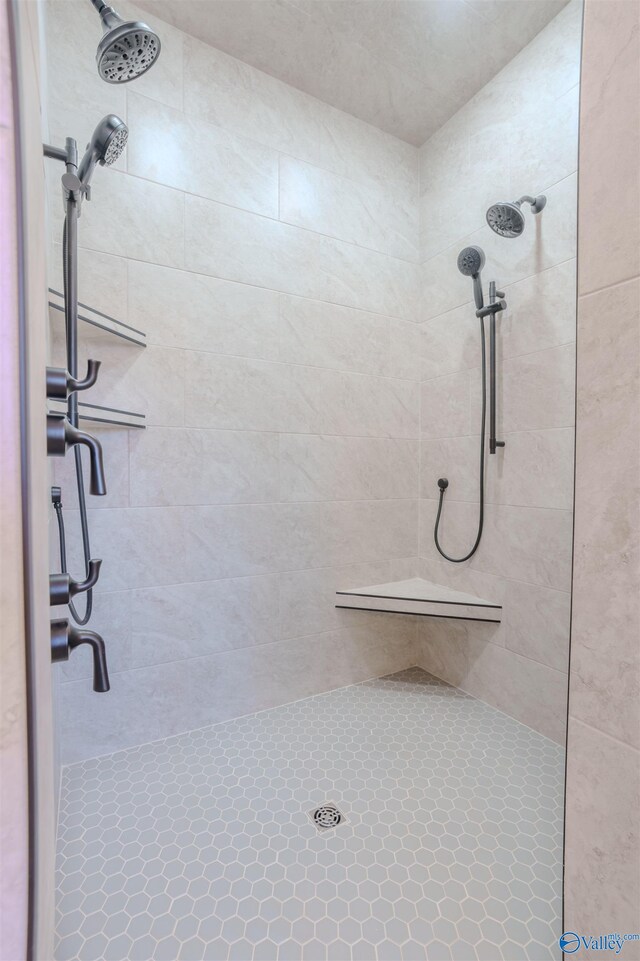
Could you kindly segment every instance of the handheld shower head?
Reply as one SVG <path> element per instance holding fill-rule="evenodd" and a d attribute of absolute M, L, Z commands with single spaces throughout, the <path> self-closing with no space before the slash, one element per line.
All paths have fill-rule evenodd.
<path fill-rule="evenodd" d="M 528 196 L 524 196 L 514 202 L 496 203 L 489 208 L 486 215 L 486 220 L 491 229 L 500 236 L 508 238 L 514 238 L 519 236 L 524 232 L 525 221 L 521 206 L 523 202 L 530 203 L 533 214 L 538 214 L 546 204 L 546 198 L 543 194 L 535 198 Z"/>
<path fill-rule="evenodd" d="M 116 161 L 124 149 L 128 138 L 128 127 L 117 115 L 109 114 L 102 119 L 95 129 L 78 169 L 78 176 L 84 186 L 88 186 L 97 163 L 103 166 L 110 165 Z"/>
<path fill-rule="evenodd" d="M 482 249 L 476 246 L 470 246 L 463 249 L 458 256 L 457 263 L 458 269 L 463 275 L 472 277 L 475 303 L 477 309 L 481 309 L 484 305 L 481 280 L 480 275 L 485 263 L 485 255 Z"/>
<path fill-rule="evenodd" d="M 101 15 L 104 34 L 97 47 L 96 60 L 99 74 L 106 82 L 114 84 L 130 81 L 145 73 L 155 62 L 160 54 L 161 44 L 158 35 L 143 21 L 124 21 L 112 7 L 106 5 L 104 0 L 90 0 Z"/>

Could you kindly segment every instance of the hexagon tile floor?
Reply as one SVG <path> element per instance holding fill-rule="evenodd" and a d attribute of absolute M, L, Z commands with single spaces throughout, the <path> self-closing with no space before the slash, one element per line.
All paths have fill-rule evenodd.
<path fill-rule="evenodd" d="M 436 961 L 440 959 L 534 961 L 557 957 L 561 887 L 562 748 L 524 726 L 416 668 L 225 723 L 67 767 L 63 773 L 60 820 L 57 959 L 125 961 Z M 346 820 L 335 828 L 319 831 L 308 814 L 324 801 L 337 803 Z"/>

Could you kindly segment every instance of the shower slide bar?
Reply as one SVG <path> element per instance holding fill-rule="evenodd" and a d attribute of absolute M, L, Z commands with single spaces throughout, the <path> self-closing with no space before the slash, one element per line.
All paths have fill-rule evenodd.
<path fill-rule="evenodd" d="M 492 280 L 489 284 L 489 305 L 481 308 L 476 311 L 477 318 L 490 317 L 489 332 L 489 454 L 495 454 L 498 447 L 505 447 L 505 441 L 497 441 L 496 434 L 497 404 L 496 397 L 496 314 L 506 308 L 505 293 L 496 289 L 496 282 Z"/>

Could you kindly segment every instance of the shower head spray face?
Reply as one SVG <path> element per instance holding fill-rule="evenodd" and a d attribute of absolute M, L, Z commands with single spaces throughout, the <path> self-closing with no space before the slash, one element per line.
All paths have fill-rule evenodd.
<path fill-rule="evenodd" d="M 524 232 L 525 220 L 521 207 L 522 203 L 529 203 L 534 214 L 538 214 L 546 204 L 546 198 L 543 194 L 536 197 L 524 196 L 514 202 L 496 203 L 487 210 L 486 219 L 488 224 L 494 232 L 500 236 L 508 238 L 517 238 Z"/>
<path fill-rule="evenodd" d="M 457 263 L 458 269 L 463 275 L 473 277 L 479 274 L 483 268 L 485 263 L 485 255 L 481 248 L 474 246 L 470 246 L 463 249 L 458 256 Z"/>
<path fill-rule="evenodd" d="M 96 127 L 78 169 L 78 176 L 84 185 L 88 186 L 97 162 L 101 165 L 111 165 L 118 159 L 125 147 L 128 137 L 128 127 L 117 115 L 111 114 L 104 117 Z"/>
<path fill-rule="evenodd" d="M 99 74 L 106 82 L 114 84 L 128 82 L 144 74 L 155 62 L 159 55 L 161 47 L 159 36 L 143 21 L 124 21 L 111 7 L 102 5 L 99 9 L 103 24 L 104 34 L 97 48 L 96 59 Z"/>
<path fill-rule="evenodd" d="M 485 264 L 485 255 L 482 249 L 476 246 L 470 246 L 463 249 L 458 256 L 457 265 L 460 272 L 465 276 L 470 276 L 473 280 L 473 287 L 475 304 L 478 310 L 484 306 L 482 287 L 482 283 L 480 277 L 481 272 Z"/>
<path fill-rule="evenodd" d="M 520 236 L 524 230 L 525 222 L 519 203 L 512 203 L 511 202 L 493 204 L 488 210 L 486 216 L 487 222 L 491 229 L 500 236 L 510 238 L 514 238 Z"/>

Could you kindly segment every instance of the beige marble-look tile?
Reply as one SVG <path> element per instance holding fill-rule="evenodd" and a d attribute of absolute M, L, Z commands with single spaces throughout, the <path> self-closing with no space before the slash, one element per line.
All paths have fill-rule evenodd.
<path fill-rule="evenodd" d="M 99 311 L 123 323 L 128 323 L 127 262 L 124 258 L 110 255 L 80 247 L 78 251 L 78 295 L 80 306 L 79 340 L 83 343 L 89 339 L 96 343 L 112 342 L 108 334 L 99 341 L 100 333 L 81 320 L 83 316 L 100 321 L 99 317 L 94 317 L 93 311 Z M 55 290 L 62 294 L 63 288 L 62 272 L 63 262 L 61 236 L 56 235 L 57 239 L 52 248 L 52 257 L 48 265 L 49 273 L 48 284 Z M 58 310 L 50 309 L 52 336 L 61 343 L 64 343 L 64 313 Z M 60 298 L 52 297 L 55 303 L 60 304 Z"/>
<path fill-rule="evenodd" d="M 320 130 L 319 112 L 302 93 L 241 61 L 188 36 L 185 40 L 185 111 L 244 136 L 250 136 L 262 143 L 303 159 L 315 157 Z"/>
<path fill-rule="evenodd" d="M 640 629 L 640 604 L 637 587 L 640 577 L 639 523 L 637 505 L 640 500 L 640 416 L 637 400 L 640 389 L 640 282 L 636 280 L 580 299 L 579 310 L 576 471 L 576 506 L 571 708 L 573 716 L 637 748 L 640 744 L 640 654 L 638 640 Z"/>
<path fill-rule="evenodd" d="M 459 126 L 459 133 L 454 150 L 443 148 L 447 138 L 427 142 L 422 149 L 423 190 L 420 199 L 420 257 L 424 262 L 446 248 L 461 241 L 467 235 L 483 227 L 487 208 L 501 196 L 509 174 L 509 143 L 507 138 L 498 136 L 492 131 L 486 142 L 480 142 L 478 133 L 472 141 L 473 126 L 469 115 L 465 123 L 454 117 L 450 134 Z M 442 164 L 445 156 L 448 163 Z"/>
<path fill-rule="evenodd" d="M 465 680 L 460 686 L 470 694 L 488 702 L 560 744 L 564 743 L 566 731 L 567 703 L 567 678 L 564 672 L 554 670 L 543 664 L 478 638 L 475 634 L 468 640 L 468 665 Z"/>
<path fill-rule="evenodd" d="M 410 440 L 312 435 L 283 434 L 280 438 L 280 496 L 283 501 L 356 500 L 402 498 L 415 498 L 418 484 L 418 441 Z"/>
<path fill-rule="evenodd" d="M 478 502 L 480 473 L 479 460 L 480 436 L 474 435 L 422 439 L 420 447 L 420 473 L 421 497 L 428 499 L 438 497 L 437 479 L 445 477 L 450 481 L 446 496 L 448 500 Z M 492 460 L 488 464 L 485 472 L 488 478 L 496 466 Z"/>
<path fill-rule="evenodd" d="M 519 506 L 561 509 L 571 511 L 573 507 L 574 439 L 574 427 L 567 427 L 550 430 L 534 430 L 502 434 L 506 446 L 498 451 L 494 457 L 489 457 L 487 471 L 487 502 Z"/>
<path fill-rule="evenodd" d="M 510 157 L 510 189 L 514 199 L 532 191 L 536 194 L 543 192 L 553 185 L 576 171 L 578 162 L 578 122 L 580 88 L 577 84 L 554 99 L 548 99 L 543 107 L 539 101 L 520 113 L 511 128 L 508 142 Z"/>
<path fill-rule="evenodd" d="M 278 153 L 259 144 L 234 135 L 221 128 L 152 101 L 132 91 L 128 93 L 128 122 L 133 133 L 129 138 L 127 168 L 130 174 L 213 200 L 272 217 L 278 217 Z"/>
<path fill-rule="evenodd" d="M 507 287 L 505 291 L 508 308 L 498 316 L 498 336 L 501 353 L 504 358 L 564 345 L 576 340 L 576 259 L 550 268 Z"/>
<path fill-rule="evenodd" d="M 150 343 L 163 346 L 264 359 L 277 359 L 279 334 L 278 293 L 261 288 L 222 280 L 186 271 L 129 260 L 127 264 L 128 282 L 128 295 L 131 323 L 146 332 Z"/>
<path fill-rule="evenodd" d="M 197 506 L 184 508 L 184 519 L 186 559 L 181 578 L 184 582 L 207 581 L 216 579 L 274 573 L 285 568 L 287 563 L 288 533 L 284 528 L 281 504 L 259 505 Z"/>
<path fill-rule="evenodd" d="M 133 591 L 131 623 L 132 651 L 130 667 L 134 668 L 268 643 L 278 639 L 278 580 L 275 575 L 171 585 L 167 587 Z"/>
<path fill-rule="evenodd" d="M 85 357 L 96 357 L 102 361 L 98 381 L 87 397 L 89 402 L 144 414 L 146 425 L 176 426 L 184 424 L 184 377 L 185 355 L 183 351 L 160 347 L 150 346 L 143 349 L 133 348 L 124 341 L 120 342 L 113 338 L 113 342 L 98 346 L 83 343 L 80 355 L 80 370 L 86 365 Z"/>
<path fill-rule="evenodd" d="M 425 380 L 479 366 L 481 361 L 481 330 L 479 322 L 475 315 L 475 309 L 470 303 L 463 305 L 420 325 L 422 339 L 421 348 L 421 377 Z"/>
<path fill-rule="evenodd" d="M 410 381 L 294 366 L 285 369 L 288 393 L 286 413 L 283 429 L 293 432 L 414 438 L 418 435 L 419 411 L 419 384 Z"/>
<path fill-rule="evenodd" d="M 96 592 L 110 592 L 173 583 L 184 578 L 185 556 L 182 512 L 180 508 L 117 508 L 106 510 L 89 510 L 92 552 L 104 560 Z M 81 557 L 77 522 L 67 525 L 71 556 Z"/>
<path fill-rule="evenodd" d="M 136 5 L 124 0 L 118 8 L 121 15 L 148 23 L 151 28 L 157 30 L 161 40 L 161 53 L 151 70 L 136 79 L 134 92 L 177 109 L 183 109 L 184 76 L 183 71 L 183 49 L 184 35 L 162 20 L 141 10 Z M 128 87 L 127 94 L 133 89 Z"/>
<path fill-rule="evenodd" d="M 281 294 L 280 301 L 281 324 L 279 347 L 279 358 L 282 362 L 375 374 L 383 373 L 388 353 L 389 331 L 389 319 L 380 315 L 347 307 Z"/>
<path fill-rule="evenodd" d="M 421 377 L 421 329 L 419 325 L 412 322 L 389 319 L 389 342 L 384 373 L 391 377 L 408 379 L 418 381 Z"/>
<path fill-rule="evenodd" d="M 95 509 L 121 507 L 129 507 L 129 430 L 125 428 L 103 426 L 80 420 L 80 428 L 89 432 L 98 439 L 102 446 L 104 459 L 107 495 L 91 498 L 91 507 Z M 63 458 L 53 458 L 52 463 L 52 483 L 61 487 L 64 512 L 77 507 L 75 456 L 71 451 Z M 83 453 L 85 490 L 88 490 L 88 482 L 89 470 L 87 453 Z"/>
<path fill-rule="evenodd" d="M 565 914 L 568 927 L 578 930 L 604 929 L 622 933 L 637 932 L 640 927 L 640 843 L 637 826 L 637 812 L 640 808 L 640 758 L 637 751 L 570 716 L 567 752 L 567 784 Z"/>
<path fill-rule="evenodd" d="M 553 668 L 566 674 L 568 669 L 571 596 L 568 592 L 550 590 L 514 581 L 507 581 L 504 601 L 505 645 L 508 649 Z"/>
<path fill-rule="evenodd" d="M 468 562 L 455 566 L 461 568 L 467 566 L 475 571 L 501 578 L 511 578 L 531 584 L 563 591 L 569 590 L 571 570 L 572 513 L 567 511 L 495 505 L 489 504 L 485 508 L 484 530 L 478 550 Z M 478 525 L 478 504 L 445 499 L 440 526 L 439 540 L 445 551 L 452 556 L 461 556 L 469 551 L 474 542 Z M 437 508 L 437 499 L 420 501 L 420 552 L 429 564 L 439 560 L 433 540 L 433 529 Z M 439 565 L 449 580 L 454 574 L 446 574 L 446 566 Z"/>
<path fill-rule="evenodd" d="M 84 202 L 79 226 L 79 246 L 104 253 L 177 267 L 184 266 L 184 197 L 179 191 L 130 176 L 113 168 L 106 171 L 98 170 L 105 175 L 94 181 L 91 202 Z M 57 237 L 62 235 L 62 206 L 57 197 L 51 200 L 52 222 Z"/>
<path fill-rule="evenodd" d="M 185 258 L 195 271 L 315 299 L 360 308 L 407 319 L 414 319 L 418 292 L 418 266 L 404 261 L 250 213 L 191 196 L 186 196 L 186 221 Z"/>
<path fill-rule="evenodd" d="M 510 577 L 540 586 L 568 591 L 571 574 L 571 555 L 572 513 L 568 511 L 502 506 L 489 506 L 486 512 L 486 522 L 484 536 L 477 555 L 471 560 L 471 567 L 505 577 Z"/>
<path fill-rule="evenodd" d="M 278 499 L 278 435 L 269 433 L 201 430 L 151 427 L 145 431 L 133 434 L 130 441 L 131 505 L 142 507 L 215 504 L 241 502 L 270 502 Z"/>
<path fill-rule="evenodd" d="M 411 189 L 417 186 L 417 149 L 260 71 L 188 36 L 185 41 L 185 110 L 241 135 L 253 138 L 284 153 L 310 163 L 316 164 L 341 176 L 352 176 L 355 170 L 361 176 L 383 181 L 393 181 Z"/>
<path fill-rule="evenodd" d="M 354 563 L 387 560 L 394 557 L 398 558 L 417 553 L 417 502 L 405 500 L 304 503 L 283 505 L 280 514 L 280 533 L 285 549 L 281 570 L 300 570 L 317 567 L 339 566 Z"/>
<path fill-rule="evenodd" d="M 612 0 L 605 4 L 592 4 L 585 22 L 582 81 L 580 199 L 582 220 L 579 236 L 579 288 L 581 295 L 640 274 L 640 218 L 635 200 L 640 192 L 640 122 L 637 111 L 629 106 L 630 91 L 634 91 L 636 101 L 640 82 L 638 63 L 640 59 L 640 13 L 636 5 L 619 0 Z M 615 149 L 604 149 L 602 145 L 615 145 Z"/>
<path fill-rule="evenodd" d="M 338 176 L 320 168 L 288 157 L 282 157 L 280 161 L 280 207 L 279 220 L 403 259 L 417 261 L 418 253 L 418 212 L 415 204 L 405 191 L 394 191 L 392 186 L 376 184 Z"/>
<path fill-rule="evenodd" d="M 284 365 L 233 357 L 223 357 L 209 353 L 190 351 L 186 353 L 185 374 L 185 419 L 188 427 L 275 431 L 287 427 L 287 369 Z"/>
<path fill-rule="evenodd" d="M 323 111 L 318 165 L 348 177 L 358 171 L 358 177 L 368 178 L 385 183 L 390 183 L 407 191 L 410 197 L 414 197 L 418 188 L 419 170 L 418 150 L 415 146 L 381 130 L 376 126 L 359 120 L 351 114 L 328 105 L 323 105 Z"/>
<path fill-rule="evenodd" d="M 567 344 L 561 347 L 548 349 L 504 360 L 501 410 L 503 431 L 507 432 L 569 427 L 575 422 L 575 348 L 573 344 Z"/>
<path fill-rule="evenodd" d="M 423 382 L 421 386 L 421 433 L 423 438 L 449 437 L 468 434 L 475 426 L 475 421 L 472 425 L 470 405 L 471 377 L 469 372 L 463 371 L 458 373 L 442 376 Z"/>
<path fill-rule="evenodd" d="M 384 583 L 386 578 L 392 576 L 392 563 L 385 560 L 378 562 L 302 571 L 283 572 L 279 577 L 280 621 L 280 635 L 283 639 L 339 629 L 344 622 L 343 612 L 336 609 L 336 590 L 372 583 Z"/>

